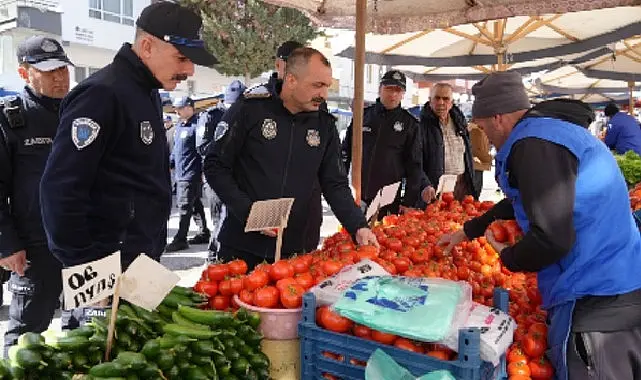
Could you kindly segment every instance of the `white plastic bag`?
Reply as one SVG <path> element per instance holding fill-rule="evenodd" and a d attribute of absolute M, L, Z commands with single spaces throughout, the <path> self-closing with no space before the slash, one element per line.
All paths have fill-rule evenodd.
<path fill-rule="evenodd" d="M 470 308 L 467 320 L 462 325 L 463 328 L 473 327 L 480 328 L 481 332 L 480 339 L 480 355 L 482 360 L 490 362 L 495 366 L 499 364 L 501 355 L 505 353 L 513 341 L 513 336 L 516 324 L 512 317 L 497 308 L 492 308 L 473 302 Z M 451 349 L 458 351 L 458 328 L 449 334 L 441 343 Z"/>
<path fill-rule="evenodd" d="M 367 276 L 386 276 L 390 274 L 381 266 L 372 260 L 366 259 L 357 263 L 345 267 L 338 273 L 333 276 L 326 279 L 309 290 L 315 295 L 318 306 L 332 305 L 338 300 L 344 291 L 351 287 L 353 283 Z"/>

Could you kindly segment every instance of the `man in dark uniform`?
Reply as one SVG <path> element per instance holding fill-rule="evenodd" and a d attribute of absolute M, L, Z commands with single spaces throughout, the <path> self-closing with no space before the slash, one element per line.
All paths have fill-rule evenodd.
<path fill-rule="evenodd" d="M 204 206 L 201 199 L 203 186 L 202 175 L 202 157 L 197 153 L 196 134 L 199 114 L 195 112 L 193 100 L 189 97 L 179 97 L 174 100 L 173 105 L 181 120 L 175 128 L 174 143 L 170 157 L 170 167 L 174 169 L 174 177 L 176 181 L 177 195 L 177 205 L 180 215 L 179 227 L 171 243 L 167 245 L 165 252 L 173 252 L 188 249 L 190 244 L 203 244 L 209 242 L 210 234 L 205 215 Z M 198 234 L 191 238 L 188 243 L 187 236 L 192 216 L 200 230 Z"/>
<path fill-rule="evenodd" d="M 123 270 L 142 252 L 158 260 L 166 245 L 167 223 L 171 205 L 169 158 L 158 89 L 171 90 L 194 73 L 194 64 L 210 66 L 217 61 L 205 48 L 198 34 L 202 24 L 200 16 L 177 4 L 169 2 L 157 2 L 145 8 L 138 19 L 134 45 L 124 44 L 112 63 L 75 87 L 65 99 L 61 107 L 60 124 L 41 184 L 42 214 L 50 248 L 65 266 L 78 265 L 102 258 L 116 251 L 121 251 Z"/>
<path fill-rule="evenodd" d="M 320 238 L 320 232 L 323 218 L 322 211 L 321 189 L 318 180 L 314 185 L 307 222 L 304 234 L 305 240 L 304 251 L 309 252 L 315 250 L 318 246 Z M 304 45 L 296 41 L 291 40 L 283 43 L 277 50 L 275 60 L 275 71 L 271 76 L 266 86 L 273 96 L 278 96 L 278 90 L 282 84 L 286 69 L 288 56 L 296 49 L 303 47 Z M 320 109 L 327 112 L 327 107 L 326 102 L 322 102 Z"/>
<path fill-rule="evenodd" d="M 226 89 L 223 101 L 220 102 L 206 111 L 201 113 L 198 122 L 196 137 L 196 148 L 204 160 L 208 147 L 214 140 L 214 133 L 217 125 L 225 112 L 246 90 L 246 86 L 239 80 L 233 80 Z M 208 261 L 216 261 L 219 244 L 217 238 L 225 213 L 224 206 L 219 198 L 208 183 L 205 180 L 204 191 L 208 200 L 212 222 L 212 233 L 208 248 Z"/>
<path fill-rule="evenodd" d="M 227 111 L 216 128 L 215 140 L 205 159 L 205 176 L 223 201 L 228 212 L 218 238 L 221 245 L 218 257 L 225 260 L 241 256 L 251 268 L 266 258 L 273 260 L 275 248 L 275 232 L 270 231 L 244 233 L 244 228 L 251 207 L 254 201 L 290 197 L 295 199 L 283 237 L 282 258 L 304 249 L 304 232 L 311 202 L 314 182 L 318 181 L 337 218 L 356 239 L 359 244 L 378 244 L 374 235 L 368 228 L 361 210 L 356 206 L 340 161 L 338 134 L 333 117 L 319 108 L 327 96 L 328 87 L 332 84 L 331 68 L 328 60 L 317 49 L 301 48 L 291 53 L 287 62 L 287 71 L 278 96 L 273 96 L 264 86 L 251 89 Z"/>
<path fill-rule="evenodd" d="M 406 76 L 401 72 L 394 69 L 384 74 L 380 82 L 379 91 L 379 97 L 374 105 L 366 107 L 364 112 L 363 129 L 362 199 L 368 205 L 375 197 L 378 191 L 385 186 L 406 179 L 404 196 L 401 201 L 401 187 L 399 186 L 398 195 L 394 203 L 383 207 L 379 212 L 380 219 L 388 213 L 397 213 L 405 207 L 413 207 L 417 205 L 420 194 L 420 183 L 422 176 L 422 158 L 421 143 L 418 122 L 413 115 L 401 107 L 401 102 L 404 96 L 406 88 Z M 346 170 L 348 172 L 351 161 L 352 137 L 352 124 L 349 125 L 342 147 L 342 155 Z"/>
<path fill-rule="evenodd" d="M 54 39 L 35 35 L 23 42 L 18 48 L 19 75 L 25 80 L 26 85 L 21 95 L 11 98 L 4 98 L 0 103 L 0 180 L 0 265 L 13 272 L 8 287 L 13 294 L 9 315 L 8 327 L 4 337 L 5 352 L 16 343 L 19 336 L 26 332 L 42 332 L 47 329 L 54 315 L 62 288 L 61 275 L 62 265 L 49 251 L 40 213 L 39 185 L 58 125 L 58 113 L 61 100 L 69 91 L 69 74 L 68 67 L 71 63 L 60 44 Z"/>

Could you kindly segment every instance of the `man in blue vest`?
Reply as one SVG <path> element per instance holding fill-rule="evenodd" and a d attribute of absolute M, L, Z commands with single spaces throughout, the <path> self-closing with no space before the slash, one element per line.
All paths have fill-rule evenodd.
<path fill-rule="evenodd" d="M 594 117 L 588 105 L 577 101 L 548 101 L 531 108 L 519 73 L 501 72 L 491 74 L 474 86 L 473 118 L 498 150 L 496 157 L 496 177 L 506 197 L 485 214 L 466 223 L 463 229 L 441 240 L 450 247 L 466 239 L 482 236 L 490 223 L 497 219 L 515 219 L 526 235 L 512 247 L 497 243 L 489 232 L 485 235 L 500 255 L 502 264 L 511 271 L 537 272 L 538 286 L 543 299 L 543 306 L 548 312 L 548 356 L 555 368 L 556 379 L 641 379 L 641 237 L 631 214 L 625 182 L 610 151 L 586 129 Z"/>
<path fill-rule="evenodd" d="M 609 118 L 607 125 L 606 133 L 604 138 L 604 142 L 609 148 L 614 150 L 619 154 L 624 154 L 630 150 L 641 155 L 641 129 L 634 117 L 624 112 L 621 112 L 615 103 L 610 103 L 605 107 L 604 112 L 605 116 Z"/>

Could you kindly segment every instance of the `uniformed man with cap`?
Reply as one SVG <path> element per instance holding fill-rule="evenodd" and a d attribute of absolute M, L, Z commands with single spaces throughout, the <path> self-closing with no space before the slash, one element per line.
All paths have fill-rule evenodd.
<path fill-rule="evenodd" d="M 158 2 L 145 7 L 136 23 L 136 32 L 134 44 L 124 44 L 111 63 L 75 87 L 62 103 L 59 127 L 41 184 L 42 213 L 50 248 L 65 266 L 77 265 L 99 259 L 119 250 L 122 258 L 123 270 L 142 252 L 158 260 L 166 245 L 167 223 L 171 205 L 169 158 L 158 89 L 174 90 L 177 84 L 194 74 L 194 65 L 210 66 L 218 62 L 205 48 L 205 44 L 198 34 L 202 24 L 201 16 L 173 2 Z"/>
<path fill-rule="evenodd" d="M 166 246 L 166 252 L 173 252 L 188 249 L 190 244 L 205 244 L 209 242 L 210 232 L 208 228 L 203 204 L 201 200 L 203 184 L 202 177 L 202 159 L 197 150 L 196 139 L 199 114 L 195 112 L 193 99 L 187 96 L 176 98 L 172 104 L 181 121 L 175 127 L 174 143 L 170 157 L 170 167 L 174 169 L 174 177 L 176 181 L 177 199 L 177 205 L 180 215 L 179 227 L 171 243 Z M 187 236 L 192 215 L 199 229 L 199 233 L 188 240 Z"/>
<path fill-rule="evenodd" d="M 266 85 L 272 93 L 272 94 L 277 95 L 277 87 L 282 81 L 285 75 L 287 58 L 295 49 L 303 47 L 304 45 L 297 41 L 289 40 L 280 45 L 277 50 L 274 59 L 274 66 L 275 70 L 270 77 L 269 81 Z"/>
<path fill-rule="evenodd" d="M 362 199 L 367 204 L 372 201 L 379 190 L 385 186 L 405 179 L 405 190 L 402 200 L 400 196 L 401 190 L 399 186 L 399 195 L 394 203 L 381 209 L 378 217 L 382 217 L 388 212 L 397 213 L 405 207 L 415 207 L 420 199 L 420 189 L 422 174 L 422 150 L 418 121 L 411 113 L 400 106 L 406 90 L 406 76 L 398 70 L 391 70 L 384 74 L 380 81 L 379 96 L 375 104 L 365 107 L 363 125 Z M 342 155 L 347 172 L 351 162 L 352 134 L 352 126 L 350 123 L 342 147 Z"/>
<path fill-rule="evenodd" d="M 216 105 L 201 113 L 198 122 L 198 127 L 196 137 L 196 146 L 200 155 L 204 158 L 209 146 L 214 140 L 214 135 L 215 129 L 225 112 L 236 100 L 240 98 L 246 89 L 246 86 L 239 80 L 233 80 L 226 89 L 223 100 Z M 225 215 L 224 206 L 219 198 L 208 183 L 204 183 L 203 190 L 208 200 L 212 222 L 212 233 L 208 248 L 208 261 L 216 261 L 217 255 L 219 244 L 217 240 L 217 236 L 221 226 Z"/>
<path fill-rule="evenodd" d="M 49 251 L 40 213 L 39 185 L 59 122 L 58 113 L 62 98 L 68 93 L 70 84 L 68 67 L 71 63 L 59 42 L 51 38 L 40 36 L 33 36 L 21 43 L 17 49 L 18 73 L 27 85 L 18 97 L 0 99 L 0 265 L 12 272 L 8 288 L 13 294 L 10 309 L 8 326 L 4 338 L 5 353 L 24 332 L 41 332 L 47 329 L 54 315 L 62 288 L 61 277 L 61 264 Z"/>
<path fill-rule="evenodd" d="M 356 206 L 344 171 L 340 162 L 338 135 L 333 117 L 320 109 L 332 80 L 330 63 L 319 51 L 309 48 L 300 48 L 291 53 L 288 59 L 285 77 L 278 96 L 274 96 L 263 87 L 261 93 L 251 89 L 227 111 L 216 129 L 214 142 L 205 158 L 205 176 L 222 200 L 228 212 L 218 238 L 221 245 L 218 257 L 225 260 L 241 256 L 251 268 L 265 259 L 273 260 L 275 248 L 275 233 L 270 231 L 244 233 L 244 229 L 253 201 L 290 197 L 295 199 L 283 237 L 282 256 L 287 257 L 304 249 L 304 235 L 310 205 L 314 183 L 318 181 L 328 202 L 339 220 L 360 244 L 377 244 L 376 238 L 370 230 L 360 209 Z"/>

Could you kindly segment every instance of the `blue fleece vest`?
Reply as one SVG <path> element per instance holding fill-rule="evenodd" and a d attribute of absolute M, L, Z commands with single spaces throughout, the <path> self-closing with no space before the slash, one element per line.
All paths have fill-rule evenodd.
<path fill-rule="evenodd" d="M 626 185 L 613 156 L 604 144 L 595 138 L 584 128 L 558 119 L 548 118 L 527 118 L 518 123 L 496 156 L 496 167 L 499 184 L 506 196 L 512 200 L 517 222 L 525 233 L 529 230 L 529 222 L 524 210 L 519 190 L 509 186 L 507 164 L 512 147 L 518 141 L 524 138 L 533 137 L 552 142 L 565 147 L 578 159 L 578 172 L 573 217 L 576 234 L 575 242 L 569 254 L 558 262 L 545 268 L 538 273 L 538 284 L 543 300 L 543 306 L 548 309 L 589 295 L 602 296 L 622 294 L 641 288 L 641 238 L 631 213 Z"/>

